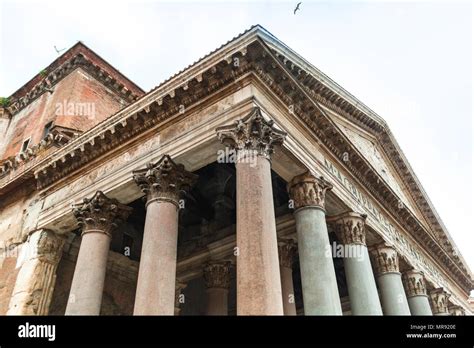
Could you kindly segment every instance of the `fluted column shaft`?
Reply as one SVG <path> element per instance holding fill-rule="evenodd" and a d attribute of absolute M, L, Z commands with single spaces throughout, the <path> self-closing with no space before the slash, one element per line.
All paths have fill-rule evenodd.
<path fill-rule="evenodd" d="M 64 243 L 64 237 L 58 236 L 54 232 L 42 229 L 33 233 L 29 236 L 28 240 L 22 247 L 27 249 L 21 251 L 26 257 L 17 276 L 14 288 L 12 294 L 7 315 L 47 315 L 49 311 L 49 307 L 56 282 L 56 270 L 62 255 L 62 251 Z"/>
<path fill-rule="evenodd" d="M 230 282 L 230 277 L 231 263 L 228 261 L 214 261 L 207 264 L 204 269 L 204 277 L 206 284 L 207 303 L 206 310 L 206 315 L 228 315 L 228 298 Z"/>
<path fill-rule="evenodd" d="M 375 270 L 376 278 L 379 286 L 383 311 L 385 315 L 410 315 L 410 310 L 408 304 L 399 269 L 398 255 L 395 249 L 391 246 L 385 243 L 383 243 L 376 246 L 371 250 L 372 262 Z"/>
<path fill-rule="evenodd" d="M 75 206 L 73 212 L 83 229 L 82 234 L 82 238 L 71 287 L 65 315 L 99 315 L 101 306 L 108 255 L 111 238 L 111 234 L 119 222 L 125 220 L 132 209 L 121 204 L 116 200 L 107 198 L 102 192 L 98 191 L 91 200 L 85 198 L 83 203 Z"/>
<path fill-rule="evenodd" d="M 164 155 L 156 164 L 149 163 L 146 169 L 134 171 L 134 179 L 146 195 L 146 216 L 134 309 L 134 315 L 175 315 L 175 296 L 178 230 L 178 217 L 180 193 L 194 183 L 197 178 L 194 174 L 185 171 L 184 166 L 174 163 L 168 155 Z"/>
<path fill-rule="evenodd" d="M 305 315 L 342 315 L 342 311 L 337 284 L 333 259 L 330 251 L 330 245 L 325 215 L 325 193 L 333 187 L 322 178 L 316 178 L 308 172 L 294 178 L 288 185 L 289 192 L 295 208 L 294 214 L 298 241 L 301 278 L 303 293 Z"/>
<path fill-rule="evenodd" d="M 273 151 L 273 146 L 282 144 L 286 134 L 273 127 L 273 122 L 265 120 L 260 110 L 256 107 L 249 115 L 232 125 L 221 127 L 217 129 L 219 139 L 236 153 L 236 188 L 237 228 L 237 315 L 283 315 L 283 309 L 280 274 L 279 268 L 275 216 L 273 204 L 273 199 L 270 157 Z"/>
<path fill-rule="evenodd" d="M 281 239 L 278 246 L 280 265 L 280 273 L 282 288 L 282 295 L 284 315 L 296 315 L 296 307 L 294 291 L 293 276 L 293 269 L 292 269 L 294 257 L 297 251 L 296 243 L 290 239 L 287 240 Z"/>
<path fill-rule="evenodd" d="M 407 297 L 408 304 L 410 309 L 411 315 L 415 316 L 426 315 L 433 315 L 432 312 L 427 294 L 427 291 L 425 282 L 423 272 L 416 270 L 410 270 L 403 273 L 402 279 L 405 290 Z"/>
<path fill-rule="evenodd" d="M 366 216 L 357 213 L 350 212 L 329 219 L 335 222 L 335 231 L 339 240 L 344 246 L 345 254 L 343 259 L 346 278 L 351 307 L 351 311 L 353 315 L 382 315 L 382 311 L 376 285 L 374 276 L 371 265 L 365 238 L 365 222 Z"/>

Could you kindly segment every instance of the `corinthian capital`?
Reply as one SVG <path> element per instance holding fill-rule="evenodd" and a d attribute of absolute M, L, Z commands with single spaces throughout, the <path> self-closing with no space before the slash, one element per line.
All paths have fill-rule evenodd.
<path fill-rule="evenodd" d="M 47 230 L 40 230 L 31 235 L 31 239 L 37 239 L 36 243 L 36 252 L 37 258 L 41 261 L 47 262 L 53 264 L 57 264 L 62 255 L 62 252 L 65 241 L 65 236 L 60 236 L 51 231 Z"/>
<path fill-rule="evenodd" d="M 370 254 L 372 261 L 372 266 L 374 267 L 376 275 L 381 275 L 386 273 L 395 272 L 399 272 L 399 264 L 397 251 L 392 246 L 385 243 L 381 243 L 371 248 Z"/>
<path fill-rule="evenodd" d="M 317 178 L 308 172 L 306 172 L 293 178 L 288 185 L 288 190 L 290 197 L 293 200 L 295 209 L 310 206 L 318 207 L 324 210 L 325 208 L 325 197 L 326 191 L 331 190 L 333 186 L 322 177 Z"/>
<path fill-rule="evenodd" d="M 205 265 L 203 274 L 207 288 L 218 288 L 229 289 L 230 283 L 230 277 L 231 261 L 214 261 Z"/>
<path fill-rule="evenodd" d="M 297 250 L 297 246 L 296 242 L 292 239 L 280 239 L 278 242 L 278 248 L 280 267 L 292 268 L 293 263 Z"/>
<path fill-rule="evenodd" d="M 92 231 L 100 231 L 110 235 L 113 230 L 121 222 L 125 221 L 132 210 L 132 208 L 122 204 L 115 199 L 110 199 L 101 191 L 97 191 L 91 199 L 85 198 L 82 203 L 73 206 L 73 212 L 79 224 L 82 228 L 83 234 Z"/>
<path fill-rule="evenodd" d="M 436 288 L 438 289 L 434 289 L 429 292 L 429 296 L 432 308 L 433 314 L 445 313 L 449 313 L 448 308 L 449 303 L 448 302 L 450 295 L 442 288 Z"/>
<path fill-rule="evenodd" d="M 260 108 L 256 107 L 247 116 L 242 119 L 237 120 L 234 124 L 227 126 L 223 126 L 216 129 L 217 135 L 220 141 L 234 150 L 239 152 L 248 153 L 252 155 L 259 155 L 269 159 L 274 151 L 274 146 L 282 144 L 286 136 L 286 132 L 281 131 L 275 128 L 272 120 L 265 120 L 261 112 Z"/>
<path fill-rule="evenodd" d="M 330 222 L 334 222 L 334 230 L 340 242 L 344 245 L 349 245 L 353 244 L 360 245 L 366 245 L 365 221 L 367 216 L 365 214 L 361 214 L 353 212 L 349 212 L 336 216 L 332 217 L 327 220 Z"/>
<path fill-rule="evenodd" d="M 182 192 L 188 190 L 191 185 L 195 183 L 198 176 L 185 170 L 184 165 L 175 163 L 170 157 L 169 155 L 164 155 L 156 164 L 150 163 L 148 164 L 146 169 L 138 170 L 133 172 L 133 177 L 136 183 L 147 196 L 147 203 L 154 200 L 168 201 L 178 206 L 179 199 Z"/>
<path fill-rule="evenodd" d="M 405 290 L 407 297 L 410 297 L 422 295 L 427 295 L 427 291 L 423 272 L 418 270 L 410 270 L 402 274 L 402 279 Z"/>
<path fill-rule="evenodd" d="M 449 313 L 453 316 L 465 316 L 465 309 L 463 307 L 456 305 L 449 307 Z"/>

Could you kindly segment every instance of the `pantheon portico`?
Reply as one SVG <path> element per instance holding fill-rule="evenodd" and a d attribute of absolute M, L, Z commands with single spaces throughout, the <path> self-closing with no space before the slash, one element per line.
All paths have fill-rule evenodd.
<path fill-rule="evenodd" d="M 384 120 L 260 26 L 253 27 L 146 93 L 80 42 L 48 67 L 48 77 L 27 88 L 37 92 L 23 95 L 19 91 L 10 106 L 2 111 L 14 128 L 16 119 L 28 119 L 27 109 L 39 108 L 39 102 L 55 103 L 70 77 L 81 80 L 85 75 L 113 95 L 107 108 L 97 101 L 99 113 L 82 125 L 83 118 L 56 117 L 44 137 L 21 154 L 4 158 L 0 163 L 0 233 L 4 256 L 0 278 L 5 284 L 0 305 L 3 314 L 70 315 L 473 315 L 468 299 L 473 286 L 473 277 Z M 6 128 L 4 152 L 14 148 L 14 129 Z"/>

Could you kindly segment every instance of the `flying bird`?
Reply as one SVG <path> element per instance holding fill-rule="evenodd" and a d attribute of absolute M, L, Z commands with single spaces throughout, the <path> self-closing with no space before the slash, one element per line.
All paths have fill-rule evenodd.
<path fill-rule="evenodd" d="M 294 10 L 294 14 L 296 14 L 297 11 L 300 10 L 300 4 L 303 2 L 299 2 Z"/>
<path fill-rule="evenodd" d="M 61 51 L 62 51 L 66 49 L 67 48 L 59 49 L 59 51 L 55 45 L 54 48 L 58 55 Z"/>

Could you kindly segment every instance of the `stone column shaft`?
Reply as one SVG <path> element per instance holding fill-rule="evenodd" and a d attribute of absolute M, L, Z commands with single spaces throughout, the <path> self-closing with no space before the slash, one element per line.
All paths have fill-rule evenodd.
<path fill-rule="evenodd" d="M 147 204 L 147 209 L 141 255 L 135 300 L 134 315 L 174 315 L 174 310 L 175 288 L 177 253 L 178 229 L 178 208 L 174 203 L 154 201 Z"/>
<path fill-rule="evenodd" d="M 280 273 L 282 288 L 282 297 L 283 303 L 284 315 L 297 315 L 296 308 L 294 289 L 293 278 L 293 260 L 297 250 L 296 244 L 293 240 L 289 239 L 290 240 L 280 240 L 278 249 L 279 251 L 280 269 Z"/>
<path fill-rule="evenodd" d="M 295 208 L 294 214 L 298 239 L 300 267 L 304 305 L 304 311 L 306 315 L 342 315 L 342 311 L 332 255 L 329 251 L 330 245 L 325 216 L 325 193 L 333 187 L 322 178 L 317 178 L 307 172 L 294 178 L 288 185 L 288 189 Z"/>
<path fill-rule="evenodd" d="M 246 162 L 236 163 L 237 179 L 237 246 L 238 250 L 237 263 L 237 315 L 274 315 L 283 314 L 283 308 L 277 246 L 276 226 L 273 205 L 273 198 L 271 180 L 270 162 L 265 158 L 257 155 L 254 168 Z"/>
<path fill-rule="evenodd" d="M 277 240 L 272 188 L 270 156 L 273 152 L 274 145 L 282 145 L 286 134 L 273 126 L 273 121 L 265 120 L 259 108 L 254 108 L 249 115 L 237 121 L 232 125 L 221 127 L 217 129 L 218 138 L 232 149 L 236 154 L 237 197 L 236 201 L 237 215 L 237 315 L 283 315 L 283 309 L 280 274 L 278 261 Z"/>
<path fill-rule="evenodd" d="M 230 273 L 231 263 L 228 261 L 214 261 L 207 264 L 204 269 L 204 277 L 206 284 L 207 304 L 206 311 L 206 315 L 228 315 L 228 297 L 230 282 Z"/>
<path fill-rule="evenodd" d="M 73 211 L 80 225 L 83 229 L 81 243 L 71 286 L 70 293 L 65 315 L 99 315 L 101 306 L 108 255 L 111 238 L 111 234 L 119 222 L 125 220 L 132 209 L 121 204 L 116 200 L 107 198 L 101 191 L 97 191 L 95 195 L 90 199 L 85 199 L 82 204 L 75 205 Z"/>
<path fill-rule="evenodd" d="M 197 176 L 185 170 L 184 166 L 174 163 L 168 155 L 164 155 L 156 164 L 149 163 L 146 169 L 133 172 L 136 183 L 146 195 L 146 217 L 134 309 L 134 315 L 175 315 L 176 273 L 178 230 L 178 219 L 179 199 L 182 191 L 186 190 L 197 180 Z"/>
<path fill-rule="evenodd" d="M 87 231 L 83 234 L 75 269 L 66 311 L 65 315 L 99 315 L 102 301 L 102 297 L 106 272 L 107 261 L 111 238 L 102 231 Z"/>
<path fill-rule="evenodd" d="M 375 281 L 365 240 L 365 215 L 350 212 L 329 219 L 335 221 L 336 233 L 340 242 L 343 244 L 347 254 L 343 259 L 348 290 L 351 306 L 351 311 L 353 315 L 382 315 L 382 311 Z"/>
<path fill-rule="evenodd" d="M 425 283 L 424 278 L 423 272 L 415 270 L 409 270 L 403 274 L 402 279 L 407 297 L 408 304 L 410 309 L 411 315 L 415 316 L 426 315 L 432 315 L 431 307 L 430 306 Z"/>
<path fill-rule="evenodd" d="M 374 247 L 371 253 L 377 281 L 378 282 L 381 296 L 382 307 L 385 315 L 410 315 L 410 312 L 399 269 L 398 255 L 395 249 L 391 246 L 385 243 L 383 243 Z"/>
<path fill-rule="evenodd" d="M 54 290 L 56 279 L 56 270 L 62 255 L 62 250 L 64 243 L 64 237 L 58 236 L 54 232 L 46 230 L 39 230 L 30 235 L 27 242 L 22 247 L 20 257 L 24 259 L 17 277 L 15 285 L 12 294 L 7 315 L 47 315 L 49 311 L 49 307 Z"/>

